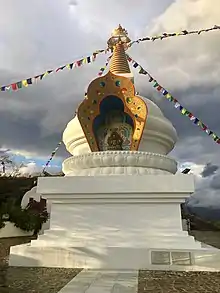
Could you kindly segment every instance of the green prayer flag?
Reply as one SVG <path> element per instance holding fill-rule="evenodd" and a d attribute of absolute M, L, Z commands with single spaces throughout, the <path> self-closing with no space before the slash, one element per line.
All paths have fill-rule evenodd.
<path fill-rule="evenodd" d="M 19 89 L 22 88 L 22 81 L 18 81 L 20 82 L 17 82 L 17 86 Z"/>

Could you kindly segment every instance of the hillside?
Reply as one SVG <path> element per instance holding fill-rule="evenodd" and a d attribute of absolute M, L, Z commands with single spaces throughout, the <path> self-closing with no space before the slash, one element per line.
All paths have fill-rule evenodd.
<path fill-rule="evenodd" d="M 194 207 L 192 206 L 190 207 L 185 204 L 181 204 L 181 210 L 182 218 L 185 219 L 189 219 L 190 221 L 191 230 L 210 231 L 220 231 L 220 212 L 218 208 L 213 209 L 208 207 L 202 207 L 204 206 L 198 207 L 199 206 Z"/>

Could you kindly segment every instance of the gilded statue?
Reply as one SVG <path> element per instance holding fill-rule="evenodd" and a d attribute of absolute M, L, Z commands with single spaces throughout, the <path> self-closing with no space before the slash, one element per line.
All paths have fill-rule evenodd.
<path fill-rule="evenodd" d="M 108 138 L 107 141 L 109 151 L 110 150 L 123 150 L 122 143 L 123 145 L 123 140 L 119 133 L 115 130 L 113 130 L 111 134 Z"/>

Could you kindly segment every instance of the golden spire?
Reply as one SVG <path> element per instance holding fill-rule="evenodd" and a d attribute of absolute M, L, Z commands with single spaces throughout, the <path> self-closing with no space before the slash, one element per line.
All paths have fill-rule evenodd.
<path fill-rule="evenodd" d="M 130 69 L 126 55 L 124 47 L 122 42 L 119 43 L 115 45 L 113 53 L 110 63 L 110 72 L 117 75 L 118 74 L 124 74 L 131 73 Z"/>
<path fill-rule="evenodd" d="M 107 43 L 109 48 L 112 50 L 113 50 L 114 46 L 120 42 L 124 43 L 123 44 L 125 49 L 127 49 L 127 44 L 131 42 L 130 38 L 128 37 L 128 33 L 126 29 L 122 28 L 123 27 L 119 24 L 118 28 L 114 29 L 111 34 L 111 36 L 108 41 Z"/>
<path fill-rule="evenodd" d="M 127 59 L 125 51 L 128 47 L 128 43 L 132 42 L 128 36 L 128 32 L 119 24 L 118 28 L 114 29 L 111 34 L 111 36 L 107 43 L 109 48 L 113 51 L 113 55 L 111 59 L 110 66 L 110 72 L 117 75 L 118 74 L 129 74 L 131 73 Z"/>

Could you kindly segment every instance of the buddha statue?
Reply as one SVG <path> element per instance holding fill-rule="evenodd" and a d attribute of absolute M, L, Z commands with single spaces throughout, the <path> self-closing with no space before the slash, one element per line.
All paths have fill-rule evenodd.
<path fill-rule="evenodd" d="M 123 150 L 122 143 L 123 145 L 123 140 L 119 133 L 118 134 L 117 129 L 113 129 L 113 130 L 110 135 L 107 139 L 107 150 Z"/>
<path fill-rule="evenodd" d="M 104 120 L 103 122 L 97 130 L 96 135 L 96 137 L 99 148 L 100 151 L 115 150 L 128 150 L 130 149 L 133 133 L 133 125 L 130 124 L 129 117 L 124 113 L 122 111 L 112 110 L 106 115 Z"/>

